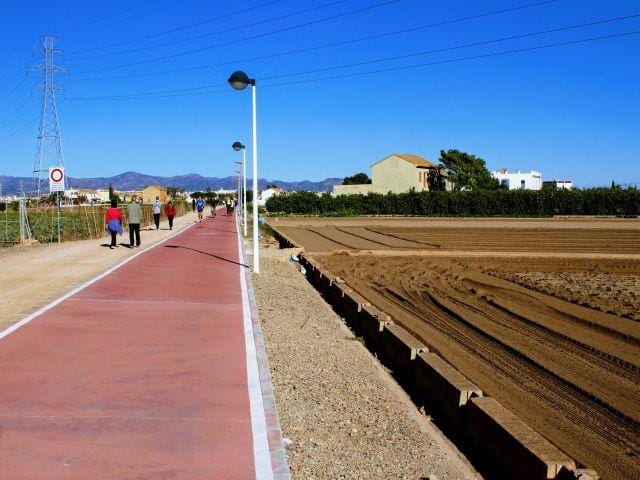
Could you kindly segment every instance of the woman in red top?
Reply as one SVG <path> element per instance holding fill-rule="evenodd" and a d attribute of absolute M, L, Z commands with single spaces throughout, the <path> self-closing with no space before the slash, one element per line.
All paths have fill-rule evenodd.
<path fill-rule="evenodd" d="M 166 216 L 168 219 L 170 230 L 172 230 L 173 225 L 173 221 L 176 214 L 175 206 L 173 205 L 171 201 L 169 201 L 165 208 L 164 212 Z"/>
<path fill-rule="evenodd" d="M 121 236 L 123 234 L 122 223 L 122 218 L 120 210 L 117 207 L 117 201 L 112 199 L 111 204 L 111 208 L 108 209 L 105 214 L 105 221 L 106 227 L 109 232 L 111 236 L 111 241 L 110 248 L 115 250 L 116 246 L 116 235 L 119 233 Z"/>

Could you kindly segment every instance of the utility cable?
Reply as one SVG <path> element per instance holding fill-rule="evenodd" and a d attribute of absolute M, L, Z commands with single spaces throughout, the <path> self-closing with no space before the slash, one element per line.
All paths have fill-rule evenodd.
<path fill-rule="evenodd" d="M 128 40 L 113 43 L 87 49 L 69 52 L 67 55 L 71 57 L 95 51 L 102 50 L 134 43 L 136 43 L 188 29 L 193 28 L 224 19 L 239 15 L 268 6 L 283 1 L 281 0 L 271 0 L 266 2 L 239 10 L 226 14 L 213 17 L 197 22 L 185 25 L 160 32 L 143 36 Z M 85 57 L 88 58 L 97 58 L 95 57 Z M 117 54 L 121 52 L 116 52 L 113 54 Z"/>
<path fill-rule="evenodd" d="M 60 34 L 66 34 L 72 31 L 97 24 L 102 22 L 105 20 L 125 14 L 157 2 L 159 0 L 148 0 L 139 2 L 137 4 L 120 11 L 105 15 L 101 17 L 74 25 L 66 28 L 61 31 Z"/>
<path fill-rule="evenodd" d="M 621 17 L 600 20 L 592 22 L 561 27 L 523 34 L 476 42 L 430 50 L 394 56 L 380 58 L 372 60 L 333 66 L 323 68 L 257 78 L 261 81 L 265 81 L 342 69 L 387 62 L 397 60 L 473 47 L 492 44 L 560 32 L 623 20 L 640 17 L 640 13 Z M 187 88 L 139 93 L 135 94 L 123 95 L 122 97 L 157 95 L 176 93 L 188 92 L 226 86 L 223 83 Z"/>
<path fill-rule="evenodd" d="M 640 17 L 640 13 L 621 17 L 619 17 L 563 27 L 561 27 L 519 35 L 515 35 L 489 40 L 470 43 L 449 47 L 417 52 L 401 55 L 384 57 L 377 59 L 355 63 L 333 66 L 300 72 L 264 77 L 260 79 L 262 81 L 329 71 L 334 70 L 349 68 L 415 57 L 450 51 L 460 49 L 480 46 L 543 35 L 598 25 Z"/>
<path fill-rule="evenodd" d="M 425 63 L 413 64 L 397 67 L 336 75 L 311 79 L 297 80 L 293 81 L 267 85 L 261 85 L 261 88 L 269 88 L 347 78 L 399 71 L 460 62 L 508 55 L 543 50 L 563 46 L 575 45 L 609 39 L 626 37 L 640 34 L 640 30 L 586 38 L 571 41 L 567 41 L 522 48 L 476 55 Z M 125 100 L 169 98 L 198 95 L 206 95 L 222 93 L 230 93 L 228 88 L 224 90 L 207 91 L 195 93 L 189 93 L 165 95 L 158 95 L 151 92 L 143 94 L 112 96 L 94 97 L 73 97 L 68 100 Z"/>
<path fill-rule="evenodd" d="M 12 137 L 29 127 L 31 126 L 39 121 L 39 119 L 30 119 L 29 122 L 23 125 L 11 133 L 3 137 L 0 137 L 0 142 L 7 140 Z M 36 110 L 32 109 L 26 112 L 19 118 L 25 118 L 23 117 L 27 114 L 32 113 Z"/>
<path fill-rule="evenodd" d="M 513 12 L 519 10 L 531 8 L 559 1 L 560 0 L 547 0 L 545 1 L 532 3 L 506 9 L 491 11 L 476 15 L 451 19 L 415 27 L 341 41 L 324 44 L 312 47 L 290 50 L 282 52 L 261 56 L 222 62 L 220 63 L 174 69 L 155 72 L 145 72 L 147 73 L 88 78 L 76 78 L 74 73 L 73 82 L 108 80 L 145 77 L 200 70 L 223 66 L 246 63 L 248 62 L 282 57 L 297 54 L 310 52 L 335 47 L 342 46 L 418 31 L 482 18 L 500 14 Z"/>
<path fill-rule="evenodd" d="M 335 15 L 330 16 L 315 20 L 263 33 L 200 48 L 145 60 L 85 71 L 76 73 L 76 75 L 81 74 L 92 73 L 134 66 L 151 63 L 197 53 L 238 43 L 265 37 L 325 22 L 352 15 L 354 15 L 400 2 L 402 0 L 386 0 L 386 1 L 358 9 Z"/>

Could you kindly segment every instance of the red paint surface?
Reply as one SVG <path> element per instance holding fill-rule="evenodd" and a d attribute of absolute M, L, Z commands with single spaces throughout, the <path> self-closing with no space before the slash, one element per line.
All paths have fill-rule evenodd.
<path fill-rule="evenodd" d="M 219 215 L 140 255 L 111 274 L 73 296 L 0 341 L 0 480 L 210 479 L 241 480 L 255 478 L 247 381 L 236 229 L 233 217 Z"/>

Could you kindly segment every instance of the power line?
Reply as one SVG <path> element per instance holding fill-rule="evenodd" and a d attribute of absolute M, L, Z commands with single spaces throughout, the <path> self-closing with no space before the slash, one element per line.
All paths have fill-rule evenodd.
<path fill-rule="evenodd" d="M 11 113 L 5 116 L 1 117 L 0 118 L 0 127 L 10 124 L 11 122 L 18 112 L 21 112 L 24 108 L 26 106 L 30 104 L 33 104 L 33 99 L 31 98 L 27 98 L 27 101 L 22 103 L 22 104 Z M 20 98 L 19 96 L 18 99 Z"/>
<path fill-rule="evenodd" d="M 34 125 L 38 123 L 38 119 L 30 119 L 27 123 L 23 125 L 11 133 L 3 137 L 0 137 L 0 142 L 2 142 L 11 138 L 29 127 Z M 27 113 L 34 113 L 34 109 L 26 112 Z"/>
<path fill-rule="evenodd" d="M 69 56 L 77 55 L 94 51 L 106 49 L 138 42 L 166 35 L 187 29 L 197 27 L 209 23 L 245 13 L 282 1 L 283 0 L 272 0 L 258 5 L 211 18 L 179 27 L 132 39 L 113 43 L 83 50 L 75 51 L 68 53 Z"/>
<path fill-rule="evenodd" d="M 603 24 L 640 17 L 640 13 L 626 16 L 608 19 L 562 27 L 524 34 L 519 35 L 515 35 L 489 40 L 470 43 L 449 47 L 411 53 L 402 55 L 392 56 L 366 61 L 322 68 L 296 73 L 292 73 L 261 78 L 262 81 L 309 74 L 373 64 L 403 59 L 466 48 L 491 44 L 543 35 Z"/>
<path fill-rule="evenodd" d="M 329 3 L 306 9 L 300 10 L 290 13 L 238 26 L 186 38 L 143 47 L 116 52 L 107 53 L 91 56 L 72 59 L 70 61 L 86 60 L 106 57 L 110 56 L 127 54 L 175 45 L 213 36 L 256 26 L 280 20 L 330 7 L 339 4 L 347 2 L 352 0 L 336 0 Z"/>
<path fill-rule="evenodd" d="M 362 66 L 421 56 L 479 46 L 492 44 L 554 33 L 603 24 L 640 17 L 640 13 L 626 16 L 600 20 L 586 23 L 554 28 L 546 30 L 482 41 L 412 53 L 395 56 L 385 57 L 371 60 L 339 65 L 304 71 L 257 78 L 261 81 L 265 81 L 342 69 Z M 160 91 L 146 92 L 117 96 L 125 98 L 127 97 L 157 95 L 162 95 L 176 93 L 183 93 L 227 86 L 223 83 L 218 84 L 211 84 L 195 87 Z"/>
<path fill-rule="evenodd" d="M 541 50 L 563 46 L 575 45 L 590 42 L 622 37 L 636 35 L 640 34 L 640 30 L 633 31 L 575 40 L 555 43 L 491 53 L 432 62 L 375 70 L 324 77 L 268 85 L 263 87 L 277 87 L 289 85 L 315 82 L 329 80 L 340 79 L 377 74 L 382 73 L 387 73 L 401 70 L 422 68 L 432 66 L 480 59 Z"/>
<path fill-rule="evenodd" d="M 376 74 L 393 72 L 402 70 L 423 68 L 433 66 L 474 60 L 542 50 L 556 47 L 574 45 L 610 39 L 636 35 L 640 34 L 640 30 L 586 38 L 571 41 L 567 41 L 522 48 L 489 53 L 425 63 L 413 64 L 390 68 L 373 70 L 300 80 L 267 85 L 262 85 L 261 88 L 269 88 L 347 78 L 372 75 Z M 208 95 L 222 93 L 230 93 L 228 88 L 223 90 L 207 91 L 196 93 L 191 93 L 164 95 L 158 95 L 153 93 L 130 95 L 95 97 L 78 97 L 70 98 L 70 100 L 132 100 L 149 99 L 170 98 L 188 96 Z"/>
<path fill-rule="evenodd" d="M 408 33 L 482 18 L 495 15 L 541 6 L 547 4 L 558 2 L 560 0 L 546 0 L 505 9 L 492 11 L 475 15 L 446 20 L 434 23 L 378 34 L 341 41 L 324 44 L 312 47 L 297 49 L 266 55 L 205 65 L 138 74 L 122 75 L 93 78 L 73 78 L 74 82 L 107 80 L 144 77 L 201 70 L 217 67 L 244 63 L 253 61 L 262 60 L 309 52 L 329 48 L 341 46 Z"/>
<path fill-rule="evenodd" d="M 319 19 L 255 35 L 200 48 L 145 60 L 107 67 L 79 72 L 75 75 L 98 72 L 140 65 L 169 59 L 222 47 L 246 41 L 265 37 L 329 21 L 344 17 L 361 13 L 400 2 L 401 0 L 388 0 L 370 6 Z"/>
<path fill-rule="evenodd" d="M 66 28 L 61 31 L 60 34 L 66 34 L 72 31 L 97 24 L 109 19 L 115 17 L 128 13 L 156 2 L 159 0 L 148 0 L 137 3 L 137 5 L 131 6 L 123 10 L 116 12 L 91 20 L 74 25 Z"/>

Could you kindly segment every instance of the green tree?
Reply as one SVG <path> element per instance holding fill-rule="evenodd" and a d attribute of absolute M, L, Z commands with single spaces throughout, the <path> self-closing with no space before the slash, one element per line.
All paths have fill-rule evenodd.
<path fill-rule="evenodd" d="M 175 200 L 178 195 L 178 194 L 186 192 L 185 188 L 169 186 L 168 188 L 167 186 L 167 193 L 170 198 L 174 200 Z"/>
<path fill-rule="evenodd" d="M 114 200 L 118 201 L 119 199 L 115 192 L 113 185 L 110 182 L 108 188 L 109 196 L 109 200 L 110 202 Z"/>
<path fill-rule="evenodd" d="M 348 185 L 369 184 L 373 183 L 366 173 L 361 172 L 354 175 L 350 177 L 345 177 L 343 181 L 343 185 Z"/>
<path fill-rule="evenodd" d="M 498 181 L 492 177 L 486 166 L 485 161 L 481 158 L 455 149 L 451 149 L 447 151 L 441 150 L 440 155 L 440 161 L 449 172 L 449 178 L 454 184 L 456 190 L 464 189 L 473 191 L 480 190 L 496 190 L 499 186 Z"/>

